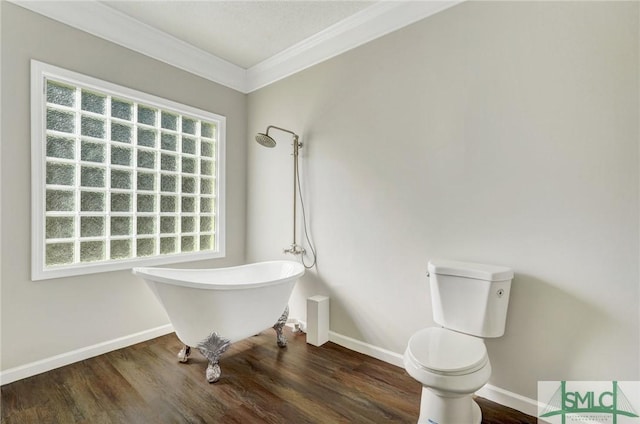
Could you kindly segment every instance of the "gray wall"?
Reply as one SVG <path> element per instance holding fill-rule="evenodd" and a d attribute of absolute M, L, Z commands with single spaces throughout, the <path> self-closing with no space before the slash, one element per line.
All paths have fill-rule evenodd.
<path fill-rule="evenodd" d="M 30 112 L 29 92 L 30 58 L 38 60 L 219 114 L 227 116 L 227 259 L 188 264 L 196 267 L 234 265 L 244 262 L 246 186 L 246 95 L 216 84 L 36 14 L 7 2 L 2 2 L 1 28 L 2 56 L 2 130 L 1 163 L 2 193 L 1 205 L 2 265 L 1 277 L 2 311 L 2 371 L 10 368 L 157 327 L 169 323 L 166 315 L 144 283 L 126 271 L 114 272 L 36 282 L 30 281 Z"/>
<path fill-rule="evenodd" d="M 487 343 L 493 368 L 490 384 L 535 399 L 537 380 L 639 380 L 639 107 L 638 2 L 466 2 L 249 95 L 249 134 L 261 131 L 270 123 L 301 133 L 305 197 L 309 221 L 319 254 L 317 271 L 309 272 L 295 290 L 291 315 L 304 318 L 304 298 L 317 292 L 331 296 L 331 331 L 402 354 L 412 332 L 432 324 L 426 269 L 427 260 L 436 257 L 505 265 L 515 269 L 506 334 Z M 248 261 L 283 257 L 280 250 L 291 243 L 291 139 L 281 134 L 276 150 L 264 149 L 251 141 L 248 150 Z"/>

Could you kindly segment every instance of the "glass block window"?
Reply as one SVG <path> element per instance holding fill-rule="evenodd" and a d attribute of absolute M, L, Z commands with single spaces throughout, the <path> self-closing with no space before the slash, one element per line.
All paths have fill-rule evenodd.
<path fill-rule="evenodd" d="M 33 256 L 33 280 L 128 268 L 145 264 L 159 264 L 224 256 L 224 173 L 225 118 L 221 116 L 38 62 L 32 60 Z"/>

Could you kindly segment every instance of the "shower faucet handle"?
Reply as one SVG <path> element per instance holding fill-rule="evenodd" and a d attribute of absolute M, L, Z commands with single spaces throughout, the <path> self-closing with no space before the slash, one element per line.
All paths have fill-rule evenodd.
<path fill-rule="evenodd" d="M 283 249 L 283 253 L 290 253 L 294 255 L 298 255 L 303 254 L 305 253 L 305 249 L 295 243 L 294 243 L 287 249 Z"/>

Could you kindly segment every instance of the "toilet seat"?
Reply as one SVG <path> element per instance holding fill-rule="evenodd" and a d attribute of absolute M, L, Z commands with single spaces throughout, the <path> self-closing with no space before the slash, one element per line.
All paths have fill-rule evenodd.
<path fill-rule="evenodd" d="M 406 353 L 414 366 L 431 373 L 446 376 L 460 376 L 474 373 L 487 365 L 488 357 L 485 345 L 482 339 L 467 335 L 443 328 L 432 327 L 423 329 L 414 334 L 409 341 Z"/>

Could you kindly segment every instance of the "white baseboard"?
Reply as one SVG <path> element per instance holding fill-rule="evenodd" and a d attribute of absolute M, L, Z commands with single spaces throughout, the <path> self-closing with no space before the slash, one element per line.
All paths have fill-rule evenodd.
<path fill-rule="evenodd" d="M 476 395 L 492 401 L 519 411 L 531 416 L 537 417 L 538 411 L 538 402 L 532 399 L 489 384 L 487 384 L 475 393 Z"/>
<path fill-rule="evenodd" d="M 77 362 L 106 353 L 174 332 L 171 324 L 166 325 L 154 328 L 119 338 L 68 352 L 27 364 L 5 370 L 0 373 L 0 385 L 4 385 L 12 382 L 42 373 Z"/>
<path fill-rule="evenodd" d="M 519 411 L 531 416 L 536 417 L 538 412 L 538 403 L 534 400 L 492 385 L 488 384 L 475 393 L 479 396 L 508 407 Z M 346 348 L 380 360 L 387 363 L 400 367 L 404 367 L 402 354 L 390 351 L 332 331 L 329 331 L 329 338 L 330 341 Z"/>
<path fill-rule="evenodd" d="M 403 360 L 403 355 L 372 345 L 332 331 L 329 331 L 329 340 L 348 349 L 355 351 L 380 360 L 387 363 L 400 367 L 404 367 Z"/>

